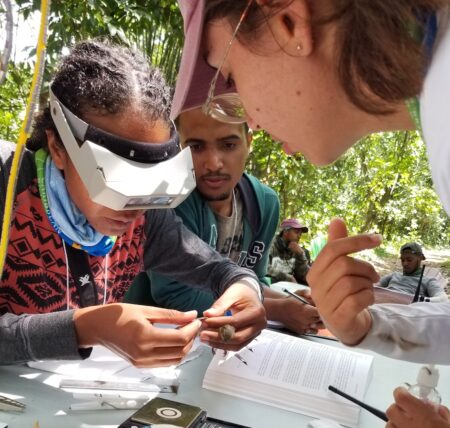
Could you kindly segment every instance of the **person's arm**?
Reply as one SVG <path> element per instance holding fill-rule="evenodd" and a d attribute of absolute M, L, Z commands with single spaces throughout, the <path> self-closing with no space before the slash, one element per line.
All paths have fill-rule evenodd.
<path fill-rule="evenodd" d="M 90 353 L 90 349 L 80 349 L 78 343 L 73 319 L 74 311 L 65 311 L 53 313 L 32 315 L 15 315 L 8 313 L 0 316 L 0 364 L 16 364 L 34 360 L 51 359 L 77 359 L 86 358 Z"/>
<path fill-rule="evenodd" d="M 442 290 L 437 294 L 436 294 L 432 297 L 429 298 L 429 301 L 433 303 L 441 303 L 448 302 L 449 300 L 449 298 L 446 292 Z"/>
<path fill-rule="evenodd" d="M 78 359 L 86 357 L 90 354 L 90 349 L 79 349 L 73 319 L 73 310 L 55 313 L 28 315 L 17 315 L 6 313 L 0 317 L 0 364 L 14 364 L 43 359 Z M 16 146 L 12 143 L 0 140 L 0 218 L 3 218 L 6 196 L 6 191 L 12 162 Z M 32 153 L 25 149 L 16 183 L 16 194 L 21 192 L 29 183 L 33 176 L 35 167 Z"/>
<path fill-rule="evenodd" d="M 252 271 L 238 266 L 215 251 L 199 238 L 183 226 L 181 220 L 174 214 L 173 210 L 149 210 L 147 220 L 147 238 L 144 250 L 144 264 L 146 268 L 172 277 L 176 280 L 206 290 L 211 290 L 214 297 L 218 298 L 208 310 L 204 311 L 206 329 L 200 333 L 200 340 L 216 348 L 227 350 L 237 350 L 255 338 L 266 325 L 265 311 L 262 302 L 263 297 L 261 287 L 256 276 Z M 224 341 L 221 336 L 220 329 L 224 324 L 231 324 L 235 329 L 235 334 L 230 340 Z M 229 317 L 223 315 L 230 309 L 233 315 Z"/>
<path fill-rule="evenodd" d="M 429 301 L 434 303 L 439 302 L 447 302 L 449 301 L 447 293 L 446 293 L 440 285 L 436 278 L 426 278 L 425 290 L 427 295 L 430 296 Z"/>
<path fill-rule="evenodd" d="M 450 341 L 450 302 L 432 304 L 424 302 L 407 305 L 397 304 L 380 304 L 371 306 L 368 310 L 371 318 L 371 326 L 367 333 L 358 346 L 394 358 L 419 363 L 450 364 L 450 354 L 447 349 Z"/>
<path fill-rule="evenodd" d="M 345 223 L 339 219 L 332 219 L 328 231 L 328 242 L 317 257 L 310 270 L 307 277 L 312 292 L 312 296 L 323 322 L 333 335 L 348 345 L 356 345 L 364 338 L 371 327 L 372 319 L 367 308 L 375 302 L 373 284 L 379 281 L 379 276 L 372 265 L 349 255 L 366 249 L 374 248 L 380 244 L 382 238 L 378 235 L 366 234 L 349 237 L 347 231 Z"/>
<path fill-rule="evenodd" d="M 285 273 L 283 269 L 284 262 L 281 257 L 280 251 L 278 250 L 277 243 L 279 237 L 275 236 L 270 249 L 269 258 L 268 275 L 272 278 L 272 282 L 285 281 L 296 282 L 296 281 L 292 274 Z"/>
<path fill-rule="evenodd" d="M 53 359 L 74 360 L 89 357 L 93 345 L 103 345 L 137 366 L 147 367 L 171 365 L 180 362 L 190 349 L 201 325 L 200 321 L 194 321 L 197 315 L 195 311 L 184 313 L 169 310 L 122 304 L 110 304 L 101 306 L 93 306 L 75 310 L 33 315 L 16 315 L 8 313 L 0 317 L 0 365 L 24 363 L 29 361 Z M 178 324 L 182 326 L 175 329 L 158 328 L 154 326 L 153 322 Z"/>
<path fill-rule="evenodd" d="M 224 258 L 184 226 L 180 218 L 176 216 L 173 210 L 151 210 L 147 211 L 146 234 L 147 238 L 144 249 L 144 263 L 145 269 L 169 276 L 175 280 L 213 293 L 214 298 L 219 297 L 232 284 L 244 278 L 253 281 L 251 286 L 261 298 L 262 291 L 257 277 L 251 270 L 240 267 L 228 259 Z"/>
<path fill-rule="evenodd" d="M 306 283 L 306 276 L 310 268 L 307 258 L 304 251 L 301 248 L 298 243 L 293 243 L 291 244 L 295 244 L 300 248 L 301 252 L 294 252 L 295 255 L 294 274 L 293 274 L 298 283 Z"/>
<path fill-rule="evenodd" d="M 306 332 L 311 333 L 316 333 L 319 328 L 323 328 L 318 312 L 315 306 L 301 302 L 292 297 L 271 289 L 268 287 L 264 287 L 264 305 L 267 315 L 267 319 L 280 322 L 288 329 L 296 333 L 301 334 Z"/>
<path fill-rule="evenodd" d="M 283 272 L 282 268 L 283 262 L 281 258 L 276 256 L 272 256 L 271 260 L 271 264 L 268 267 L 268 275 L 272 278 L 272 282 L 286 281 L 293 282 L 297 282 L 294 277 L 293 275 Z"/>
<path fill-rule="evenodd" d="M 384 288 L 388 287 L 389 284 L 392 278 L 393 274 L 392 273 L 387 275 L 386 275 L 382 277 L 377 285 Z"/>
<path fill-rule="evenodd" d="M 346 345 L 357 346 L 394 358 L 417 362 L 441 364 L 450 364 L 450 354 L 447 349 L 450 338 L 450 303 L 416 303 L 408 305 L 394 304 L 383 304 L 373 305 L 374 299 L 373 283 L 377 282 L 378 276 L 373 267 L 369 263 L 347 256 L 362 250 L 376 247 L 380 242 L 380 237 L 376 235 L 359 235 L 348 237 L 345 224 L 342 220 L 336 219 L 331 222 L 329 229 L 329 241 L 312 266 L 308 278 L 312 291 L 312 297 L 327 328 Z"/>
<path fill-rule="evenodd" d="M 169 277 L 150 270 L 147 272 L 150 278 L 152 296 L 156 303 L 161 307 L 177 309 L 182 311 L 196 309 L 201 316 L 205 310 L 211 307 L 214 301 L 214 297 L 211 290 L 204 290 L 187 285 L 186 283 L 178 282 Z M 205 214 L 202 210 L 205 208 L 200 196 L 195 191 L 181 204 L 175 209 L 175 213 L 180 217 L 185 227 L 207 243 L 210 237 L 204 235 L 203 224 Z"/>

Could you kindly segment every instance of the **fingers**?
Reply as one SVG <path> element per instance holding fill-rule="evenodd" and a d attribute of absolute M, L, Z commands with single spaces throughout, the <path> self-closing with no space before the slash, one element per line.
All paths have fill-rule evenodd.
<path fill-rule="evenodd" d="M 306 299 L 310 304 L 314 306 L 315 305 L 311 295 L 311 291 L 309 289 L 307 290 L 298 290 L 294 291 L 294 294 L 298 295 Z"/>
<path fill-rule="evenodd" d="M 446 421 L 450 423 L 450 410 L 445 406 L 440 405 L 438 409 L 438 414 Z"/>
<path fill-rule="evenodd" d="M 217 331 L 213 330 L 206 330 L 202 332 L 200 336 L 200 340 L 204 343 L 214 348 L 233 351 L 237 351 L 251 342 L 260 334 L 260 329 L 255 329 L 251 327 L 244 328 L 236 332 L 231 340 L 227 341 L 226 343 L 221 340 L 220 335 Z"/>
<path fill-rule="evenodd" d="M 227 350 L 237 350 L 254 339 L 266 325 L 265 308 L 260 301 L 256 291 L 247 285 L 240 283 L 235 283 L 227 289 L 223 295 L 214 303 L 213 307 L 203 313 L 207 317 L 203 322 L 207 329 L 200 332 L 200 340 L 215 347 Z M 231 339 L 224 344 L 220 339 L 220 335 L 218 329 L 228 323 L 235 328 L 235 333 Z M 224 313 L 231 309 L 233 313 L 232 316 L 223 316 Z"/>
<path fill-rule="evenodd" d="M 345 223 L 342 219 L 338 218 L 336 218 L 331 220 L 328 230 L 328 242 L 334 241 L 334 240 L 347 237 L 348 235 L 347 228 Z"/>
<path fill-rule="evenodd" d="M 185 324 L 193 320 L 197 317 L 198 313 L 194 310 L 186 312 L 181 312 L 176 310 L 168 309 L 153 307 L 149 307 L 137 306 L 145 311 L 145 315 L 148 320 L 152 322 L 166 323 L 171 324 Z"/>
<path fill-rule="evenodd" d="M 317 287 L 313 287 L 313 294 L 314 300 L 320 312 L 330 313 L 337 309 L 346 299 L 351 300 L 346 304 L 358 306 L 363 310 L 364 304 L 369 305 L 373 304 L 374 300 L 373 284 L 379 276 L 372 265 L 364 261 L 347 257 L 342 257 L 322 273 L 317 275 L 318 278 Z M 311 281 L 315 282 L 314 266 L 311 270 Z M 351 302 L 355 297 L 357 301 Z M 361 296 L 362 300 L 358 301 Z"/>
<path fill-rule="evenodd" d="M 328 243 L 323 249 L 315 261 L 309 273 L 314 269 L 314 272 L 320 273 L 324 271 L 339 258 L 357 252 L 367 249 L 371 249 L 380 245 L 381 241 L 381 236 L 377 234 L 362 234 L 344 238 L 337 239 Z"/>
<path fill-rule="evenodd" d="M 432 405 L 430 408 L 429 403 L 425 402 L 418 398 L 408 392 L 406 388 L 402 387 L 399 387 L 394 390 L 394 393 L 393 393 L 396 405 L 403 410 L 406 414 L 413 414 L 418 411 L 424 411 L 425 409 L 429 409 L 434 412 Z"/>
<path fill-rule="evenodd" d="M 196 320 L 183 327 L 177 328 L 158 328 L 149 323 L 144 320 L 142 323 L 127 323 L 126 330 L 119 328 L 114 336 L 114 340 L 104 343 L 110 349 L 119 354 L 134 365 L 140 367 L 151 367 L 172 365 L 178 363 L 184 358 L 191 348 L 201 325 L 201 321 Z"/>
<path fill-rule="evenodd" d="M 233 325 L 237 330 L 250 326 L 261 329 L 265 328 L 266 322 L 264 307 L 262 305 L 259 307 L 250 307 L 243 310 L 234 312 L 232 316 L 217 316 L 205 319 L 204 322 L 209 329 L 217 329 L 226 324 Z M 209 310 L 204 312 L 205 315 L 209 315 Z"/>
<path fill-rule="evenodd" d="M 300 302 L 295 302 L 297 303 L 295 310 L 290 316 L 303 320 L 304 323 L 309 325 L 311 324 L 320 322 L 320 316 L 317 310 L 314 306 L 304 304 Z"/>
<path fill-rule="evenodd" d="M 266 321 L 264 309 L 261 305 L 261 308 L 246 309 L 236 313 L 231 316 L 226 316 L 209 318 L 204 321 L 208 328 L 200 333 L 200 341 L 214 347 L 226 350 L 237 350 L 249 343 L 260 334 L 260 332 L 266 325 Z M 224 343 L 219 332 L 219 328 L 227 324 L 232 325 L 235 329 L 235 333 L 231 339 Z"/>
<path fill-rule="evenodd" d="M 328 292 L 327 297 L 326 307 L 324 310 L 319 304 L 319 310 L 327 314 L 329 313 L 340 312 L 344 316 L 348 313 L 357 313 L 366 308 L 374 303 L 373 282 L 365 277 L 355 276 L 347 276 L 337 280 L 335 284 L 332 284 L 332 289 Z M 335 314 L 339 317 L 339 313 Z"/>
<path fill-rule="evenodd" d="M 395 423 L 403 424 L 412 419 L 396 404 L 392 404 L 386 411 L 386 416 L 388 417 L 389 421 L 392 424 L 389 426 L 396 426 Z"/>
<path fill-rule="evenodd" d="M 184 346 L 191 341 L 193 341 L 199 332 L 202 326 L 202 321 L 195 319 L 190 323 L 178 328 L 159 328 L 151 325 L 152 332 L 146 332 L 149 336 L 151 333 L 151 341 L 149 341 L 149 347 L 153 348 L 155 343 L 159 347 Z M 144 336 L 141 340 L 144 342 L 146 340 Z"/>

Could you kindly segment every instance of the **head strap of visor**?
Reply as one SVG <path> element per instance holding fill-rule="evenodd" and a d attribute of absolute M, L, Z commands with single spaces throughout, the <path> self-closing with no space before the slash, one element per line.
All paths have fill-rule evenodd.
<path fill-rule="evenodd" d="M 119 156 L 136 162 L 149 164 L 163 162 L 173 157 L 180 152 L 179 136 L 172 121 L 170 139 L 164 143 L 158 143 L 142 142 L 125 139 L 110 133 L 87 123 L 78 117 L 62 104 L 50 88 L 50 98 L 55 101 L 60 105 L 71 131 L 76 139 L 80 148 L 87 140 L 102 147 Z"/>

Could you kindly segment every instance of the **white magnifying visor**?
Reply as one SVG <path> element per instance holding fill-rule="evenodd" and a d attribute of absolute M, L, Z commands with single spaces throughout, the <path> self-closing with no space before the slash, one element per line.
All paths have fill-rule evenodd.
<path fill-rule="evenodd" d="M 138 142 L 121 138 L 88 124 L 67 109 L 50 90 L 50 109 L 53 120 L 63 143 L 92 200 L 97 203 L 115 210 L 140 209 L 173 208 L 180 204 L 192 191 L 196 186 L 194 170 L 190 148 L 186 148 L 180 151 L 178 135 L 173 124 L 170 140 L 164 143 Z"/>

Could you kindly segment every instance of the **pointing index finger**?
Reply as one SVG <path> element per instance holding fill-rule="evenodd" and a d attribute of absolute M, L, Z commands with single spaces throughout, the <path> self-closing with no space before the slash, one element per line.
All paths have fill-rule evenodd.
<path fill-rule="evenodd" d="M 337 259 L 337 258 L 361 251 L 367 249 L 371 249 L 380 245 L 382 238 L 380 234 L 361 234 L 359 235 L 337 239 L 328 243 L 321 252 L 314 263 L 316 268 L 317 269 L 321 270 L 327 267 Z"/>

